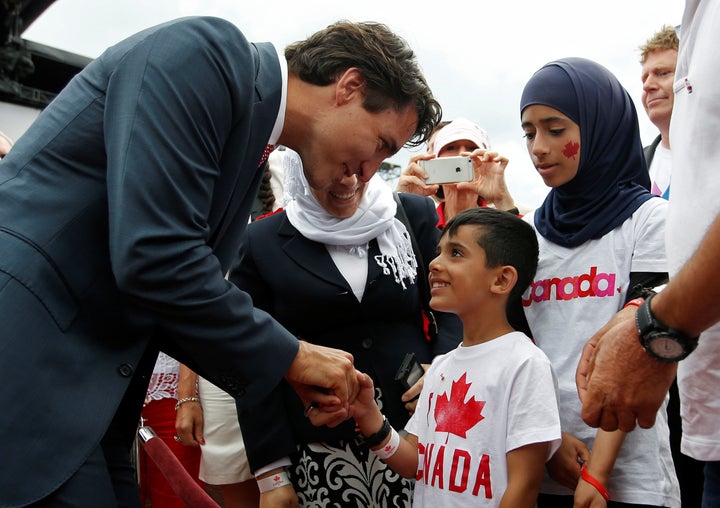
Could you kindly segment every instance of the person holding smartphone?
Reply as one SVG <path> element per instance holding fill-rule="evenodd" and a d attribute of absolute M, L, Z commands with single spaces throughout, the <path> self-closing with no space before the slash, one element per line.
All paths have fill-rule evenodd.
<path fill-rule="evenodd" d="M 438 226 L 442 228 L 446 222 L 463 210 L 479 206 L 490 206 L 519 215 L 519 211 L 506 185 L 504 174 L 509 159 L 492 150 L 487 132 L 477 124 L 465 118 L 458 118 L 450 122 L 439 124 L 428 143 L 428 154 L 413 155 L 408 166 L 401 176 L 397 188 L 397 192 L 405 192 L 428 196 L 436 196 L 439 202 L 437 209 L 439 219 Z M 439 184 L 428 184 L 429 175 L 427 168 L 423 167 L 423 161 L 456 156 L 466 156 L 472 160 L 473 178 L 469 181 L 446 182 Z"/>

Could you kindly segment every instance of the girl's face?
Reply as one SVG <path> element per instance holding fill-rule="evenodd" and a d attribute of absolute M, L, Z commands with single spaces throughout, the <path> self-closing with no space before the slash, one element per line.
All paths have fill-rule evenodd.
<path fill-rule="evenodd" d="M 523 110 L 521 119 L 529 154 L 535 167 L 547 186 L 554 188 L 570 182 L 578 172 L 581 149 L 580 140 L 580 129 L 578 125 L 556 109 L 543 105 L 530 105 Z"/>

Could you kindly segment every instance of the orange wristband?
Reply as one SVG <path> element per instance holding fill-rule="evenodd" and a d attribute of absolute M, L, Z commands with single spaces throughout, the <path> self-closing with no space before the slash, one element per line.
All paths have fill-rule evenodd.
<path fill-rule="evenodd" d="M 636 298 L 634 299 L 629 301 L 624 305 L 623 309 L 628 307 L 631 306 L 635 306 L 639 307 L 640 306 L 644 303 L 644 299 L 642 298 Z"/>
<path fill-rule="evenodd" d="M 606 501 L 610 500 L 611 496 L 608 490 L 595 478 L 587 471 L 585 463 L 581 467 L 581 478 L 586 482 L 593 486 L 601 495 Z"/>

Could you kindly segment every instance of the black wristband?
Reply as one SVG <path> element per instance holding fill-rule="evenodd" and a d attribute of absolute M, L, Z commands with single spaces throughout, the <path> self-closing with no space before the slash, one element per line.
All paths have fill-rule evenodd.
<path fill-rule="evenodd" d="M 385 417 L 382 426 L 379 431 L 374 434 L 363 439 L 363 444 L 371 448 L 380 445 L 388 436 L 391 432 L 392 428 L 389 421 Z"/>
<path fill-rule="evenodd" d="M 506 210 L 507 212 L 512 214 L 515 215 L 520 215 L 519 209 L 517 207 L 513 207 L 513 208 Z"/>

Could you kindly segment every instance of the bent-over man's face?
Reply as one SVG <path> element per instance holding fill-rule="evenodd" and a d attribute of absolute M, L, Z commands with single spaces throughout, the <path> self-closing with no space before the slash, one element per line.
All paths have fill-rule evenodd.
<path fill-rule="evenodd" d="M 359 181 L 366 182 L 376 173 L 383 161 L 398 152 L 414 134 L 418 121 L 418 115 L 412 104 L 398 110 L 393 107 L 377 112 L 370 112 L 363 107 L 365 83 L 360 71 L 350 69 L 332 85 L 332 99 L 325 104 L 320 104 L 301 143 L 294 149 L 300 153 L 306 177 L 314 194 L 321 194 L 331 187 L 349 176 L 356 175 Z"/>

